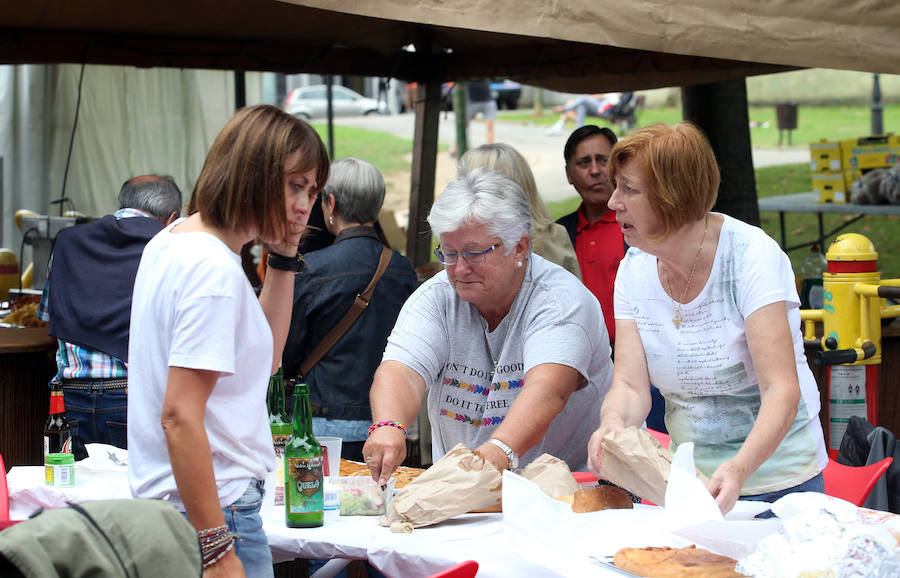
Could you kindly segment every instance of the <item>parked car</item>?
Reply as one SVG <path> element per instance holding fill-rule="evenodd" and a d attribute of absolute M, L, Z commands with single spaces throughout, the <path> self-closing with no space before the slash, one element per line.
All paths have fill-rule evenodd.
<path fill-rule="evenodd" d="M 285 103 L 286 112 L 305 119 L 318 118 L 323 118 L 327 116 L 327 85 L 314 85 L 294 89 L 289 93 Z M 386 112 L 387 104 L 365 97 L 350 89 L 340 85 L 332 85 L 332 103 L 334 116 L 359 116 Z"/>
<path fill-rule="evenodd" d="M 505 81 L 491 83 L 491 89 L 497 105 L 498 110 L 504 108 L 515 111 L 518 107 L 518 102 L 521 95 L 521 84 L 510 80 L 503 80 Z"/>

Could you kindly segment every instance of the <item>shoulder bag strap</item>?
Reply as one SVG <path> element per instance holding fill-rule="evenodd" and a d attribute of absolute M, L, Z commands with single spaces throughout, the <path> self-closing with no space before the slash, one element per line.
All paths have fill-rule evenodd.
<path fill-rule="evenodd" d="M 373 277 L 363 292 L 357 295 L 349 310 L 345 315 L 326 335 L 302 363 L 296 381 L 303 381 L 311 369 L 339 340 L 354 323 L 359 316 L 368 305 L 378 281 L 382 277 L 388 266 L 392 256 L 392 252 L 388 247 L 383 246 L 378 266 Z"/>

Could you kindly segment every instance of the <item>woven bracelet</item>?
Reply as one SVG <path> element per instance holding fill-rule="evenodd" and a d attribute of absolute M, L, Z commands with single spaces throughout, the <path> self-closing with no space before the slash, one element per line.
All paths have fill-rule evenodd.
<path fill-rule="evenodd" d="M 197 531 L 198 537 L 201 541 L 207 538 L 217 536 L 225 533 L 229 530 L 227 525 L 222 525 L 217 527 Z"/>
<path fill-rule="evenodd" d="M 371 425 L 368 430 L 368 437 L 377 429 L 384 426 L 390 426 L 399 429 L 403 434 L 405 438 L 407 435 L 407 431 L 405 426 L 399 422 L 392 420 L 381 420 L 383 421 L 376 422 Z"/>

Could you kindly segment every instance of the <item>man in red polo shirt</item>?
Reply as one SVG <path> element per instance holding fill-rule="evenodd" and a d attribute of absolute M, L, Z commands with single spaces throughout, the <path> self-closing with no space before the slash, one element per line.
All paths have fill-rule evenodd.
<path fill-rule="evenodd" d="M 597 297 L 601 305 L 611 344 L 615 338 L 615 325 L 613 303 L 613 288 L 618 265 L 626 253 L 623 235 L 615 217 L 615 211 L 609 209 L 607 203 L 613 191 L 607 172 L 607 163 L 611 150 L 618 138 L 610 128 L 586 125 L 575 130 L 568 139 L 564 148 L 565 168 L 568 181 L 582 198 L 582 203 L 576 211 L 557 220 L 567 230 L 574 246 L 585 286 Z"/>

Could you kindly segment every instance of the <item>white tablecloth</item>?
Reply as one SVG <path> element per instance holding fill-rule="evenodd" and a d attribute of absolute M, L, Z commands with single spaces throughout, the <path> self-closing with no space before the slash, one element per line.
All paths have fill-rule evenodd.
<path fill-rule="evenodd" d="M 358 559 L 367 559 L 389 577 L 400 576 L 407 578 L 426 577 L 463 560 L 473 559 L 479 562 L 479 578 L 572 576 L 573 568 L 579 568 L 578 576 L 602 576 L 616 574 L 588 560 L 562 560 L 560 554 L 536 552 L 532 544 L 505 528 L 502 514 L 465 514 L 432 527 L 416 529 L 412 534 L 395 534 L 377 524 L 377 517 L 339 516 L 336 511 L 328 511 L 324 527 L 308 529 L 289 529 L 284 524 L 283 509 L 267 509 L 263 513 L 264 526 L 276 562 L 296 558 L 326 559 L 334 557 Z M 76 464 L 76 484 L 69 488 L 52 488 L 44 486 L 44 467 L 13 467 L 8 476 L 12 519 L 26 519 L 37 507 L 65 507 L 67 501 L 79 502 L 96 499 L 126 499 L 131 498 L 125 470 L 92 472 Z"/>

